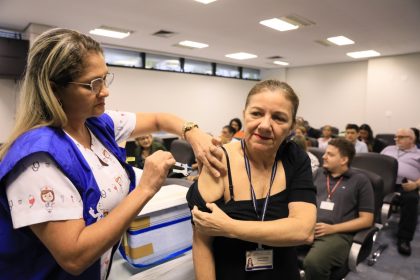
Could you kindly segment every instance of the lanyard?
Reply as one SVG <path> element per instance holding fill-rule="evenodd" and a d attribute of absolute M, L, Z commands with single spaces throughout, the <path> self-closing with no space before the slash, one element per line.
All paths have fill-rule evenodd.
<path fill-rule="evenodd" d="M 254 189 L 252 184 L 251 177 L 251 168 L 248 157 L 247 157 L 246 153 L 245 144 L 244 140 L 241 140 L 241 143 L 244 155 L 245 166 L 249 181 L 250 185 L 251 196 L 253 204 L 254 209 L 257 216 L 260 220 L 260 216 L 258 215 L 257 206 L 257 201 Z M 265 216 L 271 191 L 272 186 L 276 175 L 277 167 L 277 157 L 274 161 L 272 168 L 270 183 L 270 185 L 264 204 L 262 211 L 261 217 L 261 221 L 264 221 Z"/>
<path fill-rule="evenodd" d="M 327 178 L 327 186 L 328 200 L 331 200 L 331 198 L 334 193 L 341 182 L 343 178 L 344 177 L 342 177 L 338 180 L 331 191 L 330 187 L 330 175 L 328 175 Z"/>

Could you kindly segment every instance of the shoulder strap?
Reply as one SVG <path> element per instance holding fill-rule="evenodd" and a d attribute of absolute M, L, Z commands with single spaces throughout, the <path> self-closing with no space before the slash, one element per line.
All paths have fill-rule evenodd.
<path fill-rule="evenodd" d="M 231 173 L 229 157 L 227 152 L 225 148 L 222 145 L 221 147 L 225 154 L 227 162 L 228 179 L 229 181 L 229 189 L 230 195 L 232 200 L 234 200 L 233 186 Z"/>

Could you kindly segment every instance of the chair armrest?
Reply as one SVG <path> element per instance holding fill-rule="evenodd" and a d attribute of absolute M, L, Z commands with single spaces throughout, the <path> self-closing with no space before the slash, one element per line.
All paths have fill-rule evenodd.
<path fill-rule="evenodd" d="M 353 238 L 353 242 L 349 252 L 348 261 L 348 266 L 351 271 L 357 271 L 357 264 L 359 263 L 368 257 L 372 249 L 374 240 L 373 241 L 373 237 L 378 230 L 378 228 L 374 227 L 369 228 L 358 231 Z"/>
<path fill-rule="evenodd" d="M 400 193 L 398 192 L 392 192 L 394 193 L 390 193 L 385 196 L 383 200 L 383 203 L 387 203 L 390 204 L 394 203 L 396 199 L 400 196 Z"/>
<path fill-rule="evenodd" d="M 400 193 L 396 192 L 392 193 L 390 193 L 385 196 L 383 200 L 383 204 L 381 210 L 381 223 L 384 225 L 387 221 L 391 215 L 391 207 L 394 202 L 395 204 L 396 199 L 400 196 Z"/>

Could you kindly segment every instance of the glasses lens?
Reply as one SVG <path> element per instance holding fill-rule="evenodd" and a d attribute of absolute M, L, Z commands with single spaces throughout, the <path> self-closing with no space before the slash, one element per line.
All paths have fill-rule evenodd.
<path fill-rule="evenodd" d="M 104 82 L 102 78 L 98 78 L 98 79 L 93 80 L 91 83 L 92 90 L 94 94 L 98 94 L 101 90 L 103 86 Z"/>
<path fill-rule="evenodd" d="M 114 74 L 113 73 L 109 73 L 105 76 L 105 80 L 104 82 L 106 87 L 109 87 L 112 83 L 114 78 Z"/>

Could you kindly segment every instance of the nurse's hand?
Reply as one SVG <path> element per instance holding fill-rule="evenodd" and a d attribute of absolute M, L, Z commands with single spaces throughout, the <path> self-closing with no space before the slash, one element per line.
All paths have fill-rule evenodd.
<path fill-rule="evenodd" d="M 139 183 L 137 187 L 139 187 L 148 194 L 152 196 L 159 191 L 162 185 L 166 179 L 169 171 L 173 166 L 176 162 L 171 153 L 166 151 L 158 150 L 146 158 L 144 166 L 142 175 Z"/>
<path fill-rule="evenodd" d="M 208 134 L 204 132 L 198 128 L 194 128 L 186 133 L 186 139 L 191 145 L 199 165 L 199 169 L 201 172 L 201 168 L 204 164 L 208 168 L 213 176 L 218 177 L 222 176 L 226 174 L 226 169 L 222 162 L 223 152 L 220 147 L 220 141 L 214 138 Z"/>

